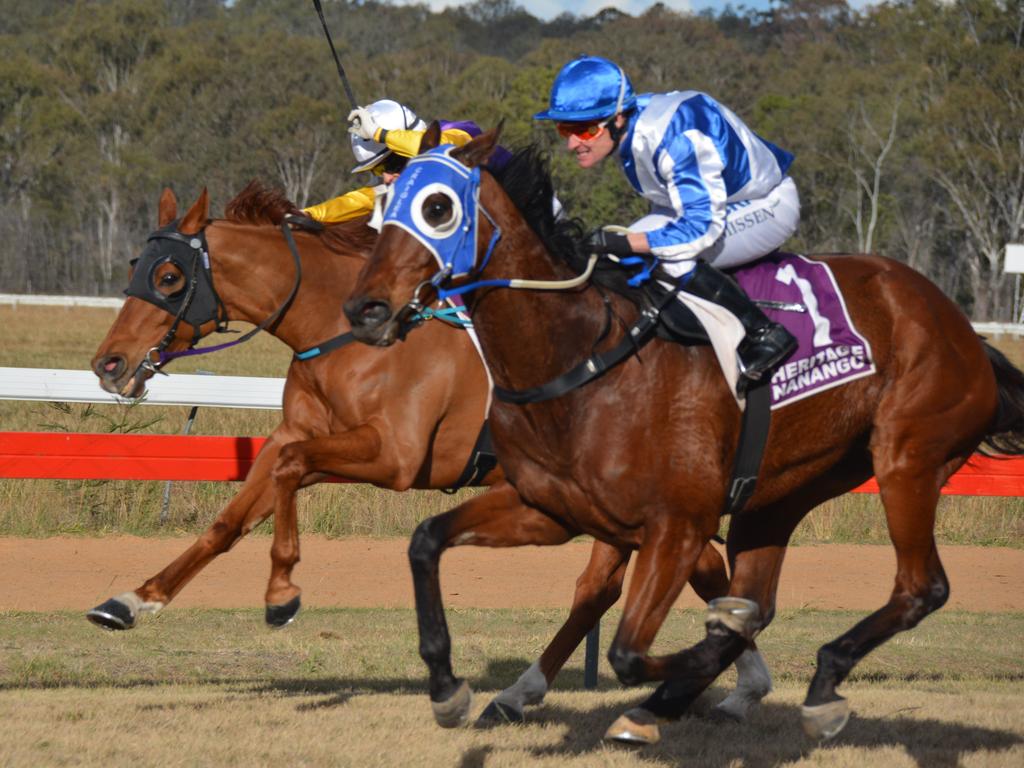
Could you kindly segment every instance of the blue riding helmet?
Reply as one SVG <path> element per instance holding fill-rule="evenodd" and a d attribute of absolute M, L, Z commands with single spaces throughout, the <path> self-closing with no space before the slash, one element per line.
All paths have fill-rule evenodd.
<path fill-rule="evenodd" d="M 636 96 L 629 78 L 617 64 L 603 57 L 583 56 L 566 64 L 558 74 L 552 87 L 548 109 L 535 114 L 533 119 L 563 122 L 583 122 L 604 119 L 631 108 L 636 104 Z"/>

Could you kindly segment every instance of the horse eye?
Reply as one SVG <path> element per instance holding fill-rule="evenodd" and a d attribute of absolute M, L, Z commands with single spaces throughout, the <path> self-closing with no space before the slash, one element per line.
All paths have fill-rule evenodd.
<path fill-rule="evenodd" d="M 445 195 L 439 194 L 434 194 L 429 196 L 423 205 L 422 212 L 424 221 L 434 227 L 440 227 L 450 221 L 453 215 L 453 210 L 451 202 Z"/>
<path fill-rule="evenodd" d="M 182 289 L 183 277 L 179 272 L 167 270 L 156 275 L 154 280 L 156 289 L 165 295 L 172 296 Z"/>

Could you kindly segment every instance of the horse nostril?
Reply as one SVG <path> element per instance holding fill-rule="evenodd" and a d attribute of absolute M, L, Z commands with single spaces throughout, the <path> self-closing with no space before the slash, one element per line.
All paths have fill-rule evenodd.
<path fill-rule="evenodd" d="M 363 307 L 360 314 L 366 319 L 376 323 L 382 322 L 390 317 L 390 310 L 387 305 L 381 302 L 371 302 Z"/>
<path fill-rule="evenodd" d="M 372 327 L 379 326 L 391 318 L 391 310 L 387 301 L 367 300 L 346 305 L 345 311 L 354 326 Z"/>
<path fill-rule="evenodd" d="M 106 379 L 116 379 L 123 373 L 126 368 L 126 362 L 124 358 L 118 355 L 109 355 L 100 359 L 96 364 L 95 369 L 98 375 Z"/>

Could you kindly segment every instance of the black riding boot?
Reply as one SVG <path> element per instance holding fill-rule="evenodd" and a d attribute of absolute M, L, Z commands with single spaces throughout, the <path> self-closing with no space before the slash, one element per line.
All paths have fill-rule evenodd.
<path fill-rule="evenodd" d="M 681 286 L 684 291 L 721 306 L 737 317 L 747 334 L 736 349 L 740 375 L 737 385 L 737 393 L 742 396 L 750 385 L 759 381 L 797 348 L 797 341 L 781 324 L 771 321 L 752 301 L 733 278 L 702 261 L 698 261 L 688 280 L 684 280 Z"/>

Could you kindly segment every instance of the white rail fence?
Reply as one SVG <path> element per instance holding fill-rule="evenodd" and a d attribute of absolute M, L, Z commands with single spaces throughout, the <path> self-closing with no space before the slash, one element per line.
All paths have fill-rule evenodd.
<path fill-rule="evenodd" d="M 74 306 L 101 307 L 119 309 L 125 300 L 117 297 L 86 297 L 47 295 L 25 295 L 0 293 L 0 305 L 15 306 L 22 305 L 76 307 Z"/>
<path fill-rule="evenodd" d="M 175 374 L 171 376 L 154 376 L 147 384 L 147 393 L 141 404 L 266 409 L 281 409 L 285 378 Z M 100 388 L 97 377 L 91 371 L 0 367 L 0 399 L 7 400 L 117 404 L 126 404 L 134 402 L 106 392 Z"/>

